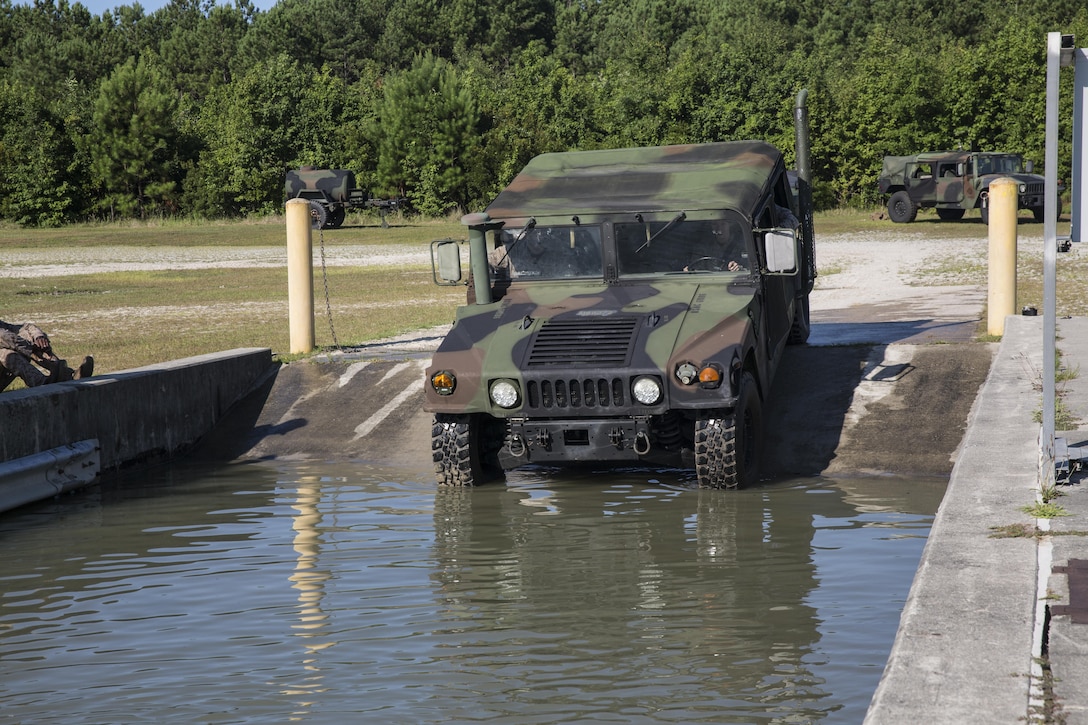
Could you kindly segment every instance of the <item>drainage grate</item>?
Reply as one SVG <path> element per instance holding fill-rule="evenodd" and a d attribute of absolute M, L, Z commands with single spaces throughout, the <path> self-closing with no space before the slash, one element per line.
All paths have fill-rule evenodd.
<path fill-rule="evenodd" d="M 1069 615 L 1071 623 L 1080 624 L 1088 624 L 1088 560 L 1078 559 L 1070 559 L 1066 566 L 1053 567 L 1052 571 L 1056 573 L 1066 573 L 1068 582 L 1069 600 L 1069 605 L 1054 605 L 1050 607 L 1051 615 Z"/>

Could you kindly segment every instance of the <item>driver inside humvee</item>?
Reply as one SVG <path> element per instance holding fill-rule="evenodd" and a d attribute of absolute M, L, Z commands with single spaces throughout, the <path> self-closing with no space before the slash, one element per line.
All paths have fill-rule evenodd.
<path fill-rule="evenodd" d="M 670 226 L 670 222 L 616 223 L 615 230 L 621 274 L 656 274 L 681 271 L 689 272 L 706 271 L 747 271 L 749 267 L 746 236 L 743 225 L 739 221 L 731 219 L 677 221 Z"/>

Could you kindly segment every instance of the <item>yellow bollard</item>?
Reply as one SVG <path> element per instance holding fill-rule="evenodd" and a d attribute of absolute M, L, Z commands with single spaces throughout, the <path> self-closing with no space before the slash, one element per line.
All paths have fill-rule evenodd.
<path fill-rule="evenodd" d="M 315 347 L 312 246 L 312 222 L 310 214 L 310 205 L 307 200 L 295 198 L 286 202 L 286 220 L 290 347 L 291 354 L 311 352 Z"/>
<path fill-rule="evenodd" d="M 988 199 L 989 211 L 988 227 L 989 249 L 988 305 L 988 334 L 1002 337 L 1006 317 L 1015 313 L 1016 289 L 1018 182 L 1009 178 L 1000 178 L 990 183 Z"/>

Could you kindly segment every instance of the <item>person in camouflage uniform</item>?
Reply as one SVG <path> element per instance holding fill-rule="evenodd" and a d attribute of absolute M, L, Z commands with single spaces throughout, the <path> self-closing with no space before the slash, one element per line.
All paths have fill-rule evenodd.
<path fill-rule="evenodd" d="M 89 377 L 93 372 L 93 358 L 87 355 L 76 370 L 71 369 L 66 362 L 54 353 L 48 336 L 35 324 L 13 324 L 0 320 L 0 392 L 19 377 L 29 388 L 45 384 Z M 39 366 L 47 371 L 48 375 L 39 370 Z"/>

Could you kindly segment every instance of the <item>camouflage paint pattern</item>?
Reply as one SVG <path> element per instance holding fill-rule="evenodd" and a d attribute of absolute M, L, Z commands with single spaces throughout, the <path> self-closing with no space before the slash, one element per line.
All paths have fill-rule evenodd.
<path fill-rule="evenodd" d="M 1044 177 L 1024 171 L 1023 158 L 1016 154 L 987 152 L 944 151 L 923 153 L 907 156 L 885 156 L 878 184 L 881 193 L 890 194 L 905 189 L 918 206 L 971 209 L 981 206 L 991 182 L 997 178 L 1010 177 L 1024 185 L 1025 191 L 1018 195 L 1018 206 L 1024 209 L 1041 209 L 1044 203 Z M 957 165 L 962 165 L 964 172 L 962 176 L 955 172 Z M 923 172 L 922 178 L 914 177 L 917 171 Z"/>
<path fill-rule="evenodd" d="M 514 277 L 499 301 L 458 308 L 455 325 L 438 349 L 427 372 L 424 409 L 440 413 L 488 413 L 497 417 L 580 420 L 658 416 L 676 410 L 691 415 L 727 411 L 736 404 L 736 377 L 742 367 L 750 371 L 763 389 L 770 383 L 784 340 L 768 340 L 763 299 L 770 299 L 759 273 L 721 271 L 701 274 L 624 275 L 616 271 L 615 227 L 622 222 L 657 223 L 656 230 L 673 219 L 743 219 L 749 225 L 768 206 L 772 185 L 786 177 L 781 152 L 765 142 L 749 141 L 548 154 L 534 158 L 486 210 L 492 223 L 508 230 L 535 224 L 600 225 L 605 268 L 598 279 L 550 280 Z M 675 373 L 679 364 L 715 365 L 724 376 L 720 386 L 681 383 Z M 644 374 L 659 380 L 665 393 L 659 402 L 647 407 L 630 398 L 630 382 Z M 490 401 L 488 386 L 498 378 L 514 381 L 522 396 L 518 406 L 506 411 Z M 451 395 L 438 395 L 429 382 L 437 371 L 453 372 L 458 384 Z M 567 404 L 548 407 L 535 399 L 532 390 L 562 391 Z M 760 256 L 755 233 L 745 233 L 753 261 Z M 794 311 L 791 297 L 786 309 L 777 310 L 788 330 Z M 776 278 L 798 286 L 797 278 Z"/>
<path fill-rule="evenodd" d="M 287 171 L 285 189 L 286 198 L 321 198 L 330 202 L 347 202 L 351 196 L 351 191 L 356 189 L 356 177 L 352 171 L 339 169 L 317 169 L 309 167 L 303 167 L 297 170 Z"/>
<path fill-rule="evenodd" d="M 618 214 L 732 209 L 750 214 L 770 180 L 772 169 L 782 161 L 779 151 L 765 142 L 745 141 L 641 148 L 543 154 L 534 158 L 495 199 L 486 211 L 494 219 L 514 219 Z"/>
<path fill-rule="evenodd" d="M 500 302 L 459 308 L 456 323 L 433 358 L 426 379 L 439 370 L 453 371 L 458 378 L 454 394 L 441 397 L 427 384 L 425 410 L 450 413 L 487 412 L 499 417 L 524 415 L 523 406 L 507 411 L 489 402 L 488 385 L 497 378 L 515 380 L 524 392 L 528 378 L 579 380 L 619 374 L 628 381 L 643 374 L 657 376 L 666 392 L 660 404 L 647 408 L 633 403 L 610 408 L 625 415 L 659 414 L 671 409 L 725 409 L 733 406 L 734 392 L 728 382 L 713 390 L 680 383 L 671 372 L 683 361 L 697 366 L 716 362 L 727 377 L 734 360 L 742 361 L 746 349 L 752 350 L 756 331 L 748 313 L 755 288 L 745 279 L 707 281 L 705 277 L 700 282 L 680 281 L 625 286 L 554 283 L 514 284 Z M 533 366 L 535 344 L 546 325 L 565 323 L 567 336 L 556 361 Z M 603 367 L 597 349 L 601 337 L 619 329 L 622 359 Z M 567 410 L 575 417 L 601 416 L 601 406 L 587 405 Z"/>

